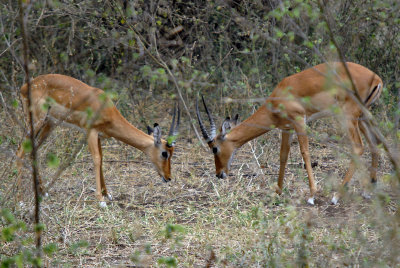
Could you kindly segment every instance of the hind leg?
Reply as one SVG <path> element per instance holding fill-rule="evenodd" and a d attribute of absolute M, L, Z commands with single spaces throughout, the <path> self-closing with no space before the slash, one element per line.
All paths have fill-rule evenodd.
<path fill-rule="evenodd" d="M 22 180 L 23 172 L 22 173 L 23 165 L 23 160 L 25 156 L 25 153 L 22 142 L 18 149 L 16 154 L 17 158 L 17 168 L 18 172 L 17 179 L 17 201 L 21 200 L 20 192 Z M 51 123 L 47 121 L 42 124 L 37 130 L 35 134 L 35 140 L 37 141 L 36 145 L 38 149 L 39 148 L 47 138 L 51 132 L 52 128 L 52 124 Z M 44 195 L 43 191 L 42 182 L 40 178 L 39 179 L 39 189 L 41 194 Z M 27 136 L 26 138 L 27 140 L 31 137 Z"/>
<path fill-rule="evenodd" d="M 309 143 L 305 125 L 304 118 L 300 118 L 299 120 L 296 120 L 296 124 L 294 126 L 298 138 L 300 149 L 306 168 L 306 169 L 308 176 L 310 192 L 310 195 L 307 201 L 310 205 L 314 205 L 314 196 L 317 190 L 313 173 L 311 165 L 311 162 L 309 150 Z"/>
<path fill-rule="evenodd" d="M 92 156 L 94 164 L 95 175 L 96 185 L 96 197 L 100 203 L 100 207 L 107 207 L 104 197 L 109 198 L 107 190 L 105 185 L 104 178 L 102 170 L 102 154 L 100 141 L 97 130 L 91 128 L 88 132 L 88 144 L 89 150 Z"/>
<path fill-rule="evenodd" d="M 366 125 L 366 123 L 360 119 L 361 120 L 359 125 L 360 129 L 364 136 L 367 142 L 371 152 L 371 156 L 372 160 L 371 159 L 370 175 L 371 183 L 376 184 L 377 180 L 377 175 L 376 175 L 378 167 L 379 157 L 379 152 L 377 146 L 378 143 L 373 133 L 371 133 Z"/>
<path fill-rule="evenodd" d="M 112 196 L 108 191 L 106 187 L 106 186 L 103 173 L 102 166 L 102 160 L 103 156 L 102 151 L 100 138 L 98 136 L 98 149 L 100 156 L 101 161 L 100 162 L 100 181 L 102 192 L 103 195 L 107 197 L 111 202 L 112 200 Z"/>

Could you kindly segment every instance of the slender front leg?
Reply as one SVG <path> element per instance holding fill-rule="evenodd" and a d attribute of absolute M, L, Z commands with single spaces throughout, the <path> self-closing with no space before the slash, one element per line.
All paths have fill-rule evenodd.
<path fill-rule="evenodd" d="M 363 143 L 360 134 L 358 124 L 358 119 L 350 119 L 352 120 L 348 120 L 347 126 L 348 126 L 349 135 L 351 142 L 353 153 L 356 157 L 362 156 L 363 152 Z M 342 186 L 346 186 L 353 176 L 354 173 L 356 168 L 356 162 L 354 158 L 351 161 L 350 166 L 342 182 Z"/>
<path fill-rule="evenodd" d="M 375 187 L 377 183 L 377 173 L 379 158 L 379 152 L 377 146 L 377 140 L 375 136 L 368 128 L 363 120 L 361 116 L 359 124 L 359 128 L 361 132 L 364 136 L 368 144 L 371 154 L 371 165 L 369 170 L 370 174 L 370 179 L 371 185 L 374 187 L 364 187 L 362 195 L 364 198 L 369 199 L 371 198 L 371 188 Z"/>
<path fill-rule="evenodd" d="M 100 206 L 102 207 L 106 207 L 106 204 L 104 200 L 104 196 L 107 196 L 107 190 L 105 186 L 104 179 L 102 172 L 102 156 L 100 140 L 99 139 L 97 130 L 91 128 L 88 132 L 88 141 L 89 151 L 91 152 L 94 164 L 95 175 L 96 183 L 96 197 L 100 202 Z"/>
<path fill-rule="evenodd" d="M 314 177 L 312 169 L 311 164 L 309 149 L 309 144 L 305 126 L 304 120 L 297 120 L 295 126 L 295 130 L 297 134 L 299 142 L 299 144 L 302 156 L 305 163 L 309 181 L 310 195 L 310 196 L 307 201 L 309 204 L 314 205 L 314 196 L 316 192 L 316 189 Z"/>
<path fill-rule="evenodd" d="M 286 130 L 282 130 L 282 136 L 280 154 L 280 165 L 278 181 L 278 189 L 276 189 L 276 193 L 280 195 L 282 193 L 284 176 L 285 172 L 286 164 L 287 164 L 288 156 L 290 149 L 290 145 L 289 141 L 290 137 L 290 133 Z"/>

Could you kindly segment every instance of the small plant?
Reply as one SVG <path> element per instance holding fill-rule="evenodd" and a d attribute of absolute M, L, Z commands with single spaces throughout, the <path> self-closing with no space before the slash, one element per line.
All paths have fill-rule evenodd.
<path fill-rule="evenodd" d="M 36 256 L 36 250 L 33 244 L 33 238 L 29 235 L 27 226 L 25 222 L 16 219 L 12 213 L 7 209 L 2 209 L 0 212 L 0 233 L 1 231 L 0 242 L 3 243 L 7 247 L 13 248 L 17 245 L 20 245 L 13 255 L 4 255 L 0 254 L 0 267 L 24 267 L 28 265 L 36 267 L 41 267 L 42 265 L 43 259 Z M 44 246 L 43 251 L 47 256 L 51 257 L 56 253 L 58 248 L 56 244 L 52 243 Z M 44 226 L 36 226 L 34 234 L 39 229 L 43 230 Z"/>

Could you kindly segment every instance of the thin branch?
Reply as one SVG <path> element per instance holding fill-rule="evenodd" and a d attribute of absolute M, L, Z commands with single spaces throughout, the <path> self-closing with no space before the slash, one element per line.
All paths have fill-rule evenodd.
<path fill-rule="evenodd" d="M 182 95 L 180 87 L 176 78 L 166 63 L 162 59 L 157 49 L 157 46 L 155 42 L 155 49 L 157 57 L 152 54 L 144 44 L 144 38 L 135 30 L 133 26 L 127 23 L 128 27 L 132 30 L 135 35 L 139 45 L 140 51 L 144 50 L 150 57 L 154 62 L 166 70 L 168 74 L 171 78 L 174 83 L 177 92 L 180 99 L 189 118 L 189 123 L 193 130 L 196 136 L 204 149 L 208 148 L 204 143 L 193 122 L 194 121 L 191 116 L 190 112 Z M 122 17 L 127 21 L 124 14 L 117 3 L 115 3 L 115 0 L 111 0 Z M 156 42 L 155 36 L 153 41 Z"/>
<path fill-rule="evenodd" d="M 26 24 L 25 26 L 26 18 L 24 13 L 26 5 L 23 2 L 23 0 L 19 0 L 21 33 L 22 33 L 23 49 L 23 67 L 25 74 L 25 79 L 28 89 L 28 107 L 30 135 L 30 139 L 32 147 L 31 156 L 31 163 L 33 171 L 32 175 L 34 191 L 35 203 L 35 215 L 34 220 L 36 237 L 35 235 L 36 247 L 36 255 L 38 259 L 41 259 L 41 247 L 42 231 L 39 227 L 40 221 L 40 205 L 41 193 L 39 189 L 39 174 L 37 156 L 37 148 L 35 138 L 35 134 L 34 117 L 33 113 L 31 109 L 32 101 L 32 95 L 28 64 L 29 60 L 28 55 L 29 46 L 28 48 L 28 34 L 26 31 Z M 34 265 L 39 267 L 39 262 Z"/>

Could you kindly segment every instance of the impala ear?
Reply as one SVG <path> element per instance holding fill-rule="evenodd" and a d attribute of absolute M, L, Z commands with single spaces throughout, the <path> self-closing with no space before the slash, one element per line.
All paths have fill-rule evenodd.
<path fill-rule="evenodd" d="M 231 128 L 230 121 L 231 123 L 230 117 L 227 117 L 223 122 L 221 128 L 220 138 L 223 139 L 225 138 L 225 136 L 227 133 Z"/>
<path fill-rule="evenodd" d="M 238 123 L 239 115 L 240 114 L 236 114 L 235 116 L 231 121 L 231 122 L 233 125 L 234 128 Z"/>
<path fill-rule="evenodd" d="M 223 122 L 221 128 L 221 133 L 220 138 L 223 139 L 224 139 L 226 134 L 233 128 L 238 124 L 238 120 L 239 116 L 237 113 L 233 119 L 230 119 L 230 117 L 226 117 L 226 118 Z"/>
<path fill-rule="evenodd" d="M 147 126 L 147 131 L 148 135 L 151 135 L 154 131 L 154 129 L 149 126 Z"/>
<path fill-rule="evenodd" d="M 154 141 L 154 145 L 158 147 L 161 145 L 161 130 L 158 124 L 156 122 L 154 125 L 153 133 Z"/>

